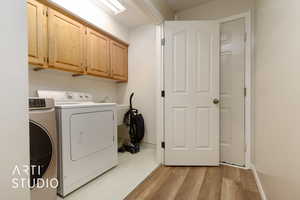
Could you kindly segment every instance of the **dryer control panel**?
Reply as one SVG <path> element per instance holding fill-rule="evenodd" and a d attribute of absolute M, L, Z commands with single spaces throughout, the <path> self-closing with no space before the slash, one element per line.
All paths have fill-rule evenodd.
<path fill-rule="evenodd" d="M 91 94 L 87 93 L 78 92 L 66 91 L 58 91 L 42 90 L 38 90 L 37 92 L 39 97 L 42 98 L 50 98 L 54 99 L 57 104 L 68 102 L 79 102 L 77 103 L 84 102 L 91 102 L 93 101 L 93 97 Z"/>

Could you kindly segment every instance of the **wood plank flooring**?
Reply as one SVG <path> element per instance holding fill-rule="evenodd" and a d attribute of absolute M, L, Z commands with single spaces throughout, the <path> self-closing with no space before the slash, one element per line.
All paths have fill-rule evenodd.
<path fill-rule="evenodd" d="M 132 192 L 124 200 L 261 200 L 255 180 L 251 170 L 245 170 L 227 166 L 213 167 L 169 167 L 161 166 L 149 176 Z"/>

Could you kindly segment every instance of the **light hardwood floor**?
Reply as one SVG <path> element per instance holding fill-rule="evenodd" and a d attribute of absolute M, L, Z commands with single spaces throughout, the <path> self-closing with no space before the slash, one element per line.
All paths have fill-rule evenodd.
<path fill-rule="evenodd" d="M 154 171 L 151 175 L 132 192 L 126 197 L 126 200 L 259 200 L 261 199 L 251 170 L 245 170 L 227 166 L 213 167 L 169 167 L 161 166 Z"/>

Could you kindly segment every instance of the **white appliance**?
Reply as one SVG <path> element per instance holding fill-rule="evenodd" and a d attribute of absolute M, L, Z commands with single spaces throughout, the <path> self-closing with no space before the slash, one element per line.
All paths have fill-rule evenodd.
<path fill-rule="evenodd" d="M 100 175 L 111 168 L 117 165 L 117 127 L 116 104 L 112 103 L 94 103 L 92 95 L 84 93 L 57 91 L 38 91 L 39 97 L 48 98 L 53 98 L 55 101 L 57 117 L 58 127 L 59 145 L 58 174 L 60 185 L 57 192 L 63 197 Z"/>

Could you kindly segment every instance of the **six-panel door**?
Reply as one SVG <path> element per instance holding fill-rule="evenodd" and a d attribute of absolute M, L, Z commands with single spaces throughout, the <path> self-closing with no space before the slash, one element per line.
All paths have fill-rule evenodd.
<path fill-rule="evenodd" d="M 75 72 L 84 72 L 84 42 L 85 28 L 82 24 L 52 9 L 49 9 L 48 23 L 49 31 L 49 66 L 55 68 Z"/>
<path fill-rule="evenodd" d="M 28 51 L 29 63 L 37 65 L 44 65 L 46 54 L 46 30 L 46 22 L 47 18 L 46 17 L 45 10 L 46 8 L 40 3 L 34 0 L 29 0 L 27 1 L 28 29 Z"/>
<path fill-rule="evenodd" d="M 111 41 L 110 44 L 110 48 L 111 68 L 112 78 L 123 81 L 127 81 L 128 77 L 128 48 L 125 46 L 121 44 L 114 41 Z"/>
<path fill-rule="evenodd" d="M 87 71 L 89 74 L 102 76 L 107 77 L 110 75 L 110 66 L 109 51 L 110 39 L 105 36 L 89 28 L 87 28 Z"/>
<path fill-rule="evenodd" d="M 219 97 L 219 26 L 217 22 L 213 21 L 169 21 L 165 23 L 165 34 L 166 42 L 164 51 L 165 71 L 165 103 L 164 107 L 165 111 L 164 115 L 165 119 L 165 165 L 183 166 L 185 165 L 194 166 L 215 166 L 219 165 L 219 106 L 217 101 Z"/>

